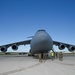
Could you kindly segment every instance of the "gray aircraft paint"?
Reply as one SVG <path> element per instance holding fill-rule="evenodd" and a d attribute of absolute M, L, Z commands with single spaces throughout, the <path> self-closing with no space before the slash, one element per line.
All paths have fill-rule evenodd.
<path fill-rule="evenodd" d="M 31 41 L 30 45 L 31 49 L 31 53 L 40 53 L 49 52 L 53 47 L 53 43 L 52 39 L 48 33 L 44 30 L 38 30 L 35 34 Z"/>
<path fill-rule="evenodd" d="M 65 43 L 52 40 L 52 39 L 48 33 L 44 30 L 42 29 L 43 30 L 39 30 L 34 34 L 36 35 L 32 36 L 31 35 L 32 39 L 23 41 L 17 42 L 12 43 L 3 45 L 0 46 L 0 51 L 5 52 L 6 52 L 9 47 L 10 47 L 14 50 L 17 50 L 18 48 L 18 46 L 22 45 L 26 45 L 30 44 L 31 50 L 30 48 L 30 52 L 34 54 L 37 53 L 46 53 L 50 51 L 51 49 L 52 51 L 53 45 L 59 46 L 57 47 L 61 50 L 62 50 L 66 48 L 71 52 L 74 52 L 75 50 L 75 45 Z"/>

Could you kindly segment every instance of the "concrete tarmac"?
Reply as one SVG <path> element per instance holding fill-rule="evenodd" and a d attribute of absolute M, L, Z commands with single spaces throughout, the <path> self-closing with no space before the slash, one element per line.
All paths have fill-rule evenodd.
<path fill-rule="evenodd" d="M 23 55 L 15 55 L 17 56 L 11 55 L 13 56 L 9 55 L 5 55 L 3 56 L 4 55 L 0 56 L 0 75 L 75 75 L 75 56 L 67 56 L 63 58 L 63 61 L 59 61 L 59 59 L 55 59 L 53 62 L 51 59 L 48 59 L 48 60 L 44 62 L 44 60 L 41 64 L 39 61 L 39 60 L 32 57 L 30 57 Z"/>

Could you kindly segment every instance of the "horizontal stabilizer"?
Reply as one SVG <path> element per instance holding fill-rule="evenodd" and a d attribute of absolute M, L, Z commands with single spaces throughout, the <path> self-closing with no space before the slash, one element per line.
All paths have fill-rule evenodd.
<path fill-rule="evenodd" d="M 28 36 L 30 37 L 26 37 L 29 38 L 33 38 L 35 36 Z"/>

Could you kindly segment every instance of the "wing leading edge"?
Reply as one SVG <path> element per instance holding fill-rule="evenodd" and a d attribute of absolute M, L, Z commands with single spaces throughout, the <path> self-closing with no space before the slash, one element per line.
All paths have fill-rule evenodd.
<path fill-rule="evenodd" d="M 75 45 L 64 43 L 56 41 L 53 41 L 53 44 L 59 47 L 60 50 L 64 49 L 66 46 L 70 52 L 71 50 L 71 52 L 75 50 Z"/>
<path fill-rule="evenodd" d="M 25 45 L 30 44 L 31 40 L 25 40 L 27 41 L 22 41 L 13 43 L 0 46 L 0 49 L 2 52 L 6 52 L 8 47 L 13 46 L 11 47 L 15 50 L 17 50 L 19 45 Z"/>

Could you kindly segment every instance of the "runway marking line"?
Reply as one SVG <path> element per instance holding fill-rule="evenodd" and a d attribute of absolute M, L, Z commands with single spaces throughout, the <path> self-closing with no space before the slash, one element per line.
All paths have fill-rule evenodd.
<path fill-rule="evenodd" d="M 29 69 L 33 68 L 41 64 L 42 63 L 44 62 L 39 63 L 41 62 L 38 63 L 25 68 L 22 68 L 10 71 L 6 72 L 0 73 L 0 75 L 6 75 L 18 72 Z"/>

